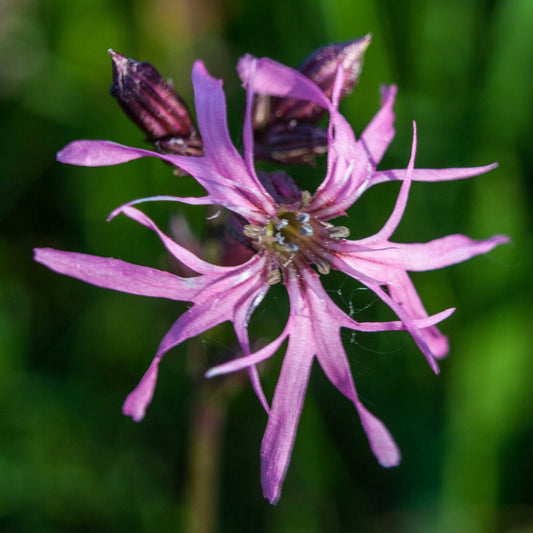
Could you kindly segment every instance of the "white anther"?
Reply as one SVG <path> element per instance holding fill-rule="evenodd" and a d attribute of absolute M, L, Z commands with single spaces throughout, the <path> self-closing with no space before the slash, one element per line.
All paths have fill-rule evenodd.
<path fill-rule="evenodd" d="M 275 225 L 276 230 L 280 230 L 284 228 L 289 225 L 289 221 L 286 219 L 281 219 L 279 223 Z"/>
<path fill-rule="evenodd" d="M 296 216 L 296 220 L 301 223 L 303 224 L 307 224 L 309 222 L 310 218 L 310 214 L 308 213 L 298 213 Z"/>
<path fill-rule="evenodd" d="M 304 224 L 300 227 L 299 234 L 305 237 L 309 237 L 309 236 L 313 235 L 313 231 L 312 227 L 308 224 Z"/>

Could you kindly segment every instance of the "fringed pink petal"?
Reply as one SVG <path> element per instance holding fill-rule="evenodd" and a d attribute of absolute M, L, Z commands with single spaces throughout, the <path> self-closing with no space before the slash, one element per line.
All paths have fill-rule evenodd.
<path fill-rule="evenodd" d="M 167 250 L 178 260 L 194 271 L 201 274 L 210 274 L 227 272 L 229 267 L 223 267 L 211 264 L 201 259 L 191 252 L 177 243 L 162 232 L 152 220 L 143 212 L 133 207 L 126 206 L 122 206 L 113 211 L 110 217 L 113 217 L 121 213 L 132 219 L 155 232 L 161 240 Z"/>
<path fill-rule="evenodd" d="M 261 404 L 265 410 L 266 413 L 269 414 L 270 408 L 263 389 L 261 383 L 259 374 L 256 365 L 251 365 L 253 366 L 248 367 L 248 372 L 250 379 L 251 384 L 254 391 Z"/>
<path fill-rule="evenodd" d="M 319 363 L 326 375 L 333 385 L 353 403 L 358 412 L 372 451 L 381 465 L 387 467 L 396 466 L 400 461 L 400 452 L 394 440 L 383 424 L 363 407 L 357 395 L 351 372 L 340 336 L 340 327 L 344 325 L 344 314 L 335 305 L 320 286 L 322 294 L 318 293 L 316 285 L 311 291 L 308 283 L 303 297 L 307 300 L 310 313 L 309 321 L 314 325 L 313 332 L 316 348 L 316 356 Z"/>
<path fill-rule="evenodd" d="M 239 75 L 245 87 L 253 75 L 254 79 L 254 92 L 259 93 L 288 98 L 293 98 L 312 101 L 328 110 L 331 105 L 330 101 L 321 89 L 307 77 L 296 70 L 268 58 L 262 58 L 258 59 L 248 54 L 240 58 L 237 68 Z"/>
<path fill-rule="evenodd" d="M 198 123 L 204 148 L 205 157 L 222 177 L 230 181 L 232 186 L 251 202 L 266 212 L 274 213 L 274 202 L 257 178 L 253 165 L 246 165 L 231 141 L 227 124 L 226 101 L 222 85 L 222 81 L 211 77 L 201 61 L 197 61 L 194 65 L 192 74 L 195 96 L 195 105 Z"/>
<path fill-rule="evenodd" d="M 371 413 L 358 401 L 356 406 L 362 425 L 368 438 L 371 449 L 381 466 L 388 468 L 397 466 L 401 460 L 401 454 L 394 440 L 387 429 L 382 422 Z"/>
<path fill-rule="evenodd" d="M 423 333 L 424 330 L 419 329 L 414 321 L 412 316 L 401 305 L 378 286 L 374 285 L 368 287 L 390 307 L 403 322 L 407 331 L 409 332 L 420 349 L 426 358 L 430 367 L 436 375 L 439 373 L 439 368 L 435 359 L 435 355 L 432 351 L 427 342 L 426 337 Z"/>
<path fill-rule="evenodd" d="M 274 395 L 267 425 L 261 447 L 261 479 L 264 496 L 273 504 L 277 503 L 281 494 L 281 489 L 289 464 L 311 369 L 314 349 L 308 323 L 296 322 L 291 334 Z"/>
<path fill-rule="evenodd" d="M 184 301 L 190 301 L 199 289 L 195 280 L 187 278 L 180 278 L 170 273 L 147 267 L 132 264 L 121 260 L 71 252 L 66 252 L 47 248 L 39 249 L 34 250 L 34 260 L 60 274 L 66 275 L 97 286 L 132 294 Z"/>
<path fill-rule="evenodd" d="M 264 259 L 260 256 L 254 256 L 247 264 L 236 267 L 228 267 L 224 274 L 209 276 L 203 288 L 193 299 L 193 307 L 187 310 L 174 324 L 163 338 L 158 349 L 158 354 L 162 355 L 185 340 L 229 320 L 233 321 L 241 303 L 246 297 L 262 279 L 259 273 L 264 267 Z"/>
<path fill-rule="evenodd" d="M 389 284 L 387 285 L 391 298 L 401 306 L 408 314 L 413 319 L 431 352 L 438 359 L 445 357 L 449 351 L 449 343 L 447 337 L 441 333 L 436 326 L 422 327 L 416 322 L 429 316 L 419 296 L 417 291 L 406 272 L 402 271 L 397 271 Z"/>
<path fill-rule="evenodd" d="M 461 179 L 465 179 L 483 174 L 498 167 L 497 162 L 490 165 L 475 167 L 436 169 L 414 169 L 411 180 L 415 181 L 430 182 L 448 181 Z M 373 173 L 370 181 L 369 186 L 391 181 L 401 181 L 405 179 L 407 171 L 406 169 L 390 169 L 392 170 L 377 171 Z"/>
<path fill-rule="evenodd" d="M 160 154 L 160 153 L 148 150 L 129 147 L 109 141 L 95 140 L 79 140 L 70 143 L 57 153 L 57 160 L 62 163 L 80 166 L 86 166 L 91 167 L 116 165 L 144 157 L 157 157 L 175 165 L 174 156 Z"/>
<path fill-rule="evenodd" d="M 368 188 L 376 167 L 394 136 L 392 108 L 396 91 L 395 87 L 391 87 L 385 94 L 382 108 L 357 142 L 350 126 L 338 112 L 335 105 L 330 110 L 330 123 L 328 131 L 328 169 L 326 177 L 315 193 L 309 209 L 320 219 L 327 220 L 342 215 L 362 194 Z"/>
<path fill-rule="evenodd" d="M 496 235 L 484 240 L 474 240 L 459 234 L 448 236 L 425 243 L 404 244 L 390 243 L 390 246 L 381 250 L 377 250 L 372 254 L 373 260 L 397 268 L 409 271 L 426 271 L 445 267 L 465 261 L 475 256 L 489 252 L 497 246 L 510 242 L 509 237 L 502 235 Z"/>
<path fill-rule="evenodd" d="M 287 326 L 279 337 L 264 347 L 249 355 L 243 356 L 232 360 L 212 368 L 206 372 L 205 376 L 209 378 L 238 371 L 255 365 L 271 357 L 276 352 L 287 337 L 290 331 L 291 325 L 289 322 Z"/>
<path fill-rule="evenodd" d="M 389 218 L 380 231 L 372 237 L 370 237 L 360 243 L 364 245 L 369 242 L 376 241 L 387 241 L 397 228 L 404 214 L 407 203 L 411 182 L 411 178 L 414 167 L 414 163 L 416 152 L 417 141 L 416 128 L 416 123 L 413 122 L 413 139 L 411 153 L 405 180 L 403 182 L 395 204 L 395 206 Z"/>
<path fill-rule="evenodd" d="M 393 110 L 395 99 L 397 92 L 397 87 L 393 85 L 391 86 L 386 86 L 382 88 L 382 104 L 380 109 L 362 133 L 358 143 L 363 146 L 373 167 L 377 167 L 393 139 L 395 134 L 394 125 L 395 116 Z"/>

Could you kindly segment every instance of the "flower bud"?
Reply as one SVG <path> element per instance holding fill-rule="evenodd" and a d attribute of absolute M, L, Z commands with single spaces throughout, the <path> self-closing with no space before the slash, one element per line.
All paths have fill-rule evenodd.
<path fill-rule="evenodd" d="M 327 131 L 323 128 L 306 123 L 282 123 L 273 125 L 269 128 L 256 134 L 254 149 L 255 156 L 262 159 L 289 165 L 302 164 L 313 165 L 315 157 L 326 152 L 328 146 Z"/>
<path fill-rule="evenodd" d="M 170 81 L 166 81 L 150 63 L 137 61 L 128 58 L 112 50 L 108 50 L 112 58 L 113 80 L 110 92 L 116 99 L 126 114 L 140 129 L 148 135 L 148 140 L 156 145 L 161 152 L 180 155 L 199 156 L 203 155 L 202 142 L 193 124 L 191 115 L 184 101 L 179 97 Z"/>

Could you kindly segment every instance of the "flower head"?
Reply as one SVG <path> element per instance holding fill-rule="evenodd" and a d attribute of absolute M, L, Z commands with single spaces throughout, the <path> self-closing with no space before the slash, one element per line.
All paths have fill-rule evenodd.
<path fill-rule="evenodd" d="M 115 210 L 109 218 L 122 214 L 155 232 L 169 252 L 198 276 L 182 278 L 169 273 L 112 259 L 47 249 L 36 249 L 36 260 L 55 271 L 103 287 L 129 293 L 192 302 L 193 306 L 174 323 L 160 344 L 157 354 L 141 381 L 125 401 L 123 411 L 137 421 L 142 419 L 153 396 L 160 360 L 169 349 L 225 321 L 231 320 L 244 355 L 209 370 L 209 377 L 247 368 L 255 391 L 269 415 L 261 449 L 263 493 L 274 504 L 279 498 L 290 457 L 312 365 L 315 358 L 333 385 L 355 405 L 372 450 L 381 465 L 388 467 L 399 464 L 400 452 L 385 426 L 364 407 L 357 394 L 340 334 L 341 328 L 362 331 L 408 330 L 435 372 L 439 371 L 435 360 L 447 354 L 448 342 L 434 325 L 451 314 L 450 309 L 429 317 L 407 273 L 445 267 L 485 252 L 508 240 L 500 235 L 479 242 L 457 234 L 420 244 L 399 244 L 390 240 L 403 215 L 412 180 L 433 181 L 465 178 L 489 171 L 494 165 L 462 169 L 415 169 L 416 129 L 407 170 L 378 171 L 377 167 L 394 135 L 392 108 L 396 92 L 395 86 L 384 90 L 381 108 L 358 140 L 337 108 L 347 72 L 337 67 L 330 97 L 304 74 L 268 59 L 244 56 L 237 67 L 248 93 L 243 135 L 244 157 L 240 155 L 229 138 L 226 120 L 226 104 L 221 82 L 211 77 L 201 62 L 195 63 L 192 76 L 199 129 L 203 142 L 203 156 L 193 157 L 158 153 L 104 141 L 75 141 L 58 153 L 59 162 L 87 166 L 114 165 L 149 155 L 163 159 L 191 174 L 206 190 L 205 197 L 182 197 L 160 196 L 131 202 Z M 252 113 L 254 95 L 258 93 L 278 98 L 311 102 L 329 112 L 327 175 L 314 193 L 301 191 L 286 173 L 260 174 L 254 169 Z M 218 266 L 207 263 L 167 236 L 134 204 L 149 200 L 166 200 L 191 204 L 216 204 L 234 212 L 234 232 L 254 251 L 249 260 L 236 266 Z M 379 233 L 362 240 L 348 240 L 348 229 L 329 222 L 346 211 L 368 187 L 388 180 L 403 180 L 395 207 Z M 397 314 L 398 322 L 358 323 L 336 306 L 322 286 L 320 278 L 332 269 L 341 270 L 370 289 Z M 290 312 L 281 336 L 252 353 L 247 330 L 249 319 L 272 285 L 281 281 L 289 294 Z M 256 365 L 274 354 L 287 338 L 288 342 L 276 390 L 270 406 L 261 388 Z"/>

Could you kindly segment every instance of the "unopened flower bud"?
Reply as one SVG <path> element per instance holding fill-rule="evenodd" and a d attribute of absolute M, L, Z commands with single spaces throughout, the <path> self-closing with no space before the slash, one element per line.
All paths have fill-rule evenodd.
<path fill-rule="evenodd" d="M 140 129 L 148 135 L 148 140 L 156 145 L 160 151 L 180 155 L 199 156 L 203 155 L 202 141 L 193 124 L 192 117 L 185 103 L 176 92 L 171 82 L 164 79 L 155 68 L 149 62 L 140 62 L 126 57 L 109 49 L 113 64 L 113 81 L 110 92 L 116 99 L 126 114 Z"/>
<path fill-rule="evenodd" d="M 258 177 L 262 184 L 275 201 L 281 204 L 299 203 L 302 193 L 292 178 L 285 172 L 280 170 L 269 173 L 259 170 L 257 173 Z"/>
<path fill-rule="evenodd" d="M 285 164 L 304 164 L 313 165 L 315 157 L 326 152 L 328 144 L 327 131 L 323 128 L 309 124 L 293 122 L 276 124 L 262 132 L 256 133 L 254 151 L 257 158 Z"/>

